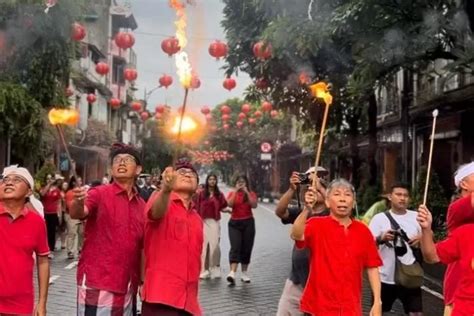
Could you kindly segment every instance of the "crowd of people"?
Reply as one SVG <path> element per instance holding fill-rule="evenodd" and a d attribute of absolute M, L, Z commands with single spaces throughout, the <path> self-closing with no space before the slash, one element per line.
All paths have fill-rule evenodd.
<path fill-rule="evenodd" d="M 201 187 L 198 172 L 190 162 L 181 160 L 164 170 L 160 177 L 142 174 L 141 155 L 133 146 L 115 143 L 110 154 L 110 176 L 92 186 L 84 186 L 80 177 L 71 177 L 67 183 L 61 175 L 50 175 L 39 193 L 40 199 L 35 199 L 33 178 L 27 169 L 15 165 L 4 168 L 0 184 L 0 315 L 46 315 L 50 263 L 59 236 L 70 260 L 79 255 L 77 274 L 77 315 L 136 315 L 138 298 L 142 301 L 141 315 L 202 315 L 198 294 L 200 281 L 221 277 L 221 213 L 230 212 L 228 227 L 230 245 L 228 282 L 232 287 L 236 282 L 239 263 L 241 269 L 240 280 L 244 283 L 251 283 L 249 271 L 256 229 L 253 211 L 258 205 L 257 195 L 251 190 L 247 176 L 238 176 L 231 191 L 226 195 L 220 190 L 217 174 L 209 174 Z M 429 263 L 441 262 L 449 266 L 444 282 L 446 315 L 474 315 L 474 162 L 460 167 L 454 177 L 461 196 L 449 206 L 447 219 L 448 239 L 435 244 L 431 228 L 432 216 L 426 205 L 420 205 L 416 211 L 410 210 L 410 188 L 400 183 L 393 185 L 385 197 L 387 201 L 364 222 L 357 220 L 352 213 L 356 203 L 356 194 L 353 185 L 342 178 L 326 182 L 327 173 L 324 168 L 310 168 L 304 175 L 295 172 L 291 175 L 289 189 L 280 199 L 275 211 L 283 224 L 292 224 L 290 238 L 294 241 L 291 270 L 279 301 L 277 315 L 355 316 L 362 315 L 361 307 L 363 274 L 365 270 L 372 294 L 371 315 L 376 316 L 391 310 L 393 303 L 399 298 L 406 314 L 412 316 L 422 315 L 423 260 Z M 36 261 L 39 293 L 34 307 L 33 269 Z"/>

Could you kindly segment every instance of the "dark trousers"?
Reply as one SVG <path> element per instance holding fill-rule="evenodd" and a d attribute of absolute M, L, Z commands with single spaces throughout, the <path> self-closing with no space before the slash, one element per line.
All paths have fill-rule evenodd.
<path fill-rule="evenodd" d="M 56 231 L 59 224 L 58 214 L 45 214 L 45 218 L 47 229 L 48 244 L 51 252 L 53 252 L 55 248 L 56 238 Z"/>
<path fill-rule="evenodd" d="M 153 316 L 157 315 L 162 316 L 191 316 L 192 314 L 184 310 L 173 308 L 175 307 L 167 306 L 167 305 L 151 303 L 143 302 L 142 304 L 142 308 L 141 315 L 144 316 Z"/>
<path fill-rule="evenodd" d="M 228 229 L 231 248 L 229 254 L 229 259 L 230 263 L 234 263 L 249 264 L 254 243 L 255 235 L 255 222 L 253 217 L 248 219 L 240 220 L 230 220 L 228 224 Z"/>

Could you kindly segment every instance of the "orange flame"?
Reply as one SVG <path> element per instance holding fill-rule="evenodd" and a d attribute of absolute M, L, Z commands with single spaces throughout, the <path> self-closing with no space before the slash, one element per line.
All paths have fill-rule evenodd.
<path fill-rule="evenodd" d="M 328 106 L 332 104 L 333 100 L 333 98 L 329 91 L 329 85 L 324 82 L 319 82 L 309 86 L 310 88 L 311 93 L 314 97 L 323 99 L 326 105 Z"/>
<path fill-rule="evenodd" d="M 177 53 L 175 58 L 175 62 L 177 69 L 177 73 L 179 77 L 180 82 L 185 88 L 189 88 L 191 86 L 192 70 L 191 64 L 190 64 L 187 53 L 184 50 L 187 44 L 186 32 L 187 22 L 187 17 L 185 9 L 185 5 L 182 1 L 178 0 L 169 0 L 169 4 L 176 12 L 177 20 L 175 21 L 176 31 L 176 37 L 178 40 L 181 48 L 181 52 Z"/>
<path fill-rule="evenodd" d="M 49 122 L 53 125 L 61 124 L 68 125 L 76 125 L 79 121 L 79 114 L 77 110 L 73 109 L 57 109 L 53 108 L 49 111 L 48 116 Z"/>
<path fill-rule="evenodd" d="M 184 114 L 182 123 L 181 130 L 180 142 L 191 144 L 197 144 L 201 140 L 204 135 L 205 131 L 204 127 L 200 121 L 193 113 Z M 179 131 L 179 125 L 181 118 L 181 114 L 178 112 L 171 116 L 169 120 L 168 119 L 164 128 L 165 132 L 172 138 L 177 138 Z"/>

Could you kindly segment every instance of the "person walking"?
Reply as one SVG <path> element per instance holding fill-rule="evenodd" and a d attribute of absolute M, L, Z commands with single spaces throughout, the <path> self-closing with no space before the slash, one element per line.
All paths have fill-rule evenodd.
<path fill-rule="evenodd" d="M 67 227 L 67 234 L 66 243 L 67 255 L 68 259 L 74 259 L 81 249 L 83 240 L 83 233 L 82 224 L 81 220 L 71 218 L 70 214 L 70 210 L 72 206 L 74 199 L 74 189 L 83 187 L 82 178 L 78 177 L 72 176 L 69 181 L 68 190 L 65 195 L 65 204 L 66 208 L 65 215 L 65 220 Z"/>
<path fill-rule="evenodd" d="M 198 293 L 200 266 L 203 241 L 203 227 L 202 220 L 195 208 L 192 198 L 197 188 L 198 182 L 198 174 L 192 165 L 185 161 L 178 161 L 175 166 L 166 168 L 163 174 L 162 190 L 153 194 L 147 204 L 145 210 L 147 218 L 145 229 L 144 254 L 145 259 L 144 280 L 142 288 L 142 316 L 167 315 L 165 316 L 201 315 Z"/>
<path fill-rule="evenodd" d="M 228 205 L 223 193 L 219 189 L 217 176 L 214 174 L 209 174 L 206 179 L 204 189 L 197 195 L 196 202 L 196 209 L 203 220 L 204 232 L 204 236 L 203 249 L 201 257 L 201 272 L 200 277 L 201 279 L 214 278 L 221 278 L 220 263 L 220 225 L 221 213 Z"/>
<path fill-rule="evenodd" d="M 47 257 L 50 251 L 48 246 L 46 228 L 44 220 L 40 215 L 27 207 L 28 201 L 34 187 L 34 180 L 28 170 L 15 165 L 7 167 L 3 170 L 3 177 L 0 181 L 0 280 L 0 315 L 30 315 L 45 316 L 49 282 L 50 265 Z M 35 309 L 34 305 L 35 299 L 33 281 L 33 270 L 35 262 L 34 256 L 36 254 L 39 297 Z"/>
<path fill-rule="evenodd" d="M 97 316 L 121 315 L 128 316 L 136 314 L 136 296 L 140 280 L 140 262 L 143 240 L 145 217 L 144 209 L 145 203 L 136 189 L 135 182 L 142 169 L 139 152 L 133 147 L 125 144 L 114 144 L 111 149 L 111 173 L 113 181 L 109 184 L 100 185 L 89 190 L 83 187 L 75 187 L 74 192 L 74 197 L 70 211 L 71 219 L 86 220 L 84 243 L 79 261 L 77 272 L 77 315 Z"/>
<path fill-rule="evenodd" d="M 41 201 L 44 207 L 45 221 L 46 221 L 48 238 L 48 243 L 50 251 L 49 258 L 52 259 L 54 258 L 54 254 L 56 241 L 56 233 L 59 223 L 59 219 L 61 212 L 61 192 L 58 186 L 59 184 L 60 177 L 54 177 L 52 176 L 47 178 L 47 183 L 40 191 Z"/>
<path fill-rule="evenodd" d="M 227 200 L 228 206 L 232 208 L 231 217 L 228 224 L 229 238 L 231 247 L 229 253 L 230 271 L 227 277 L 227 281 L 231 284 L 235 284 L 235 279 L 238 266 L 240 263 L 242 272 L 241 281 L 245 283 L 250 283 L 251 279 L 248 275 L 248 269 L 250 262 L 256 232 L 255 227 L 255 221 L 253 216 L 252 209 L 256 208 L 258 204 L 258 199 L 256 194 L 250 189 L 248 180 L 246 176 L 240 175 L 236 180 L 234 190 L 228 194 Z"/>

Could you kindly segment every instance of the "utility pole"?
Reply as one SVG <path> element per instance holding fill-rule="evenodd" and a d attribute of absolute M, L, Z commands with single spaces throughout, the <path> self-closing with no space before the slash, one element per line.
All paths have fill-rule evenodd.
<path fill-rule="evenodd" d="M 410 165 L 409 144 L 409 125 L 410 121 L 409 114 L 409 110 L 411 98 L 410 94 L 412 90 L 410 76 L 410 72 L 406 69 L 402 70 L 403 77 L 403 81 L 401 94 L 401 104 L 400 123 L 402 135 L 402 181 L 406 183 L 409 179 Z"/>

